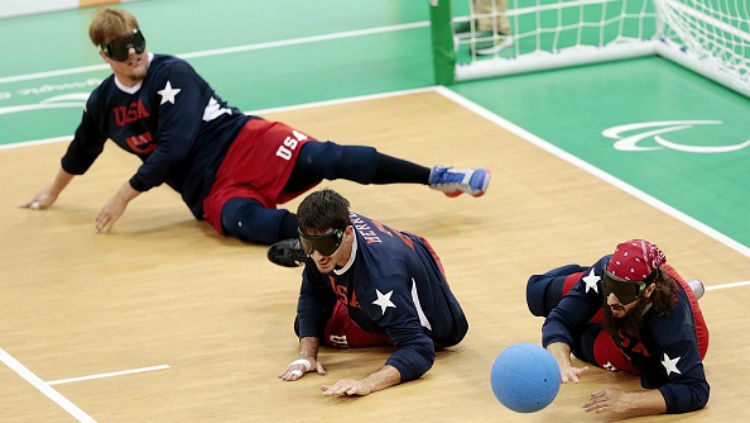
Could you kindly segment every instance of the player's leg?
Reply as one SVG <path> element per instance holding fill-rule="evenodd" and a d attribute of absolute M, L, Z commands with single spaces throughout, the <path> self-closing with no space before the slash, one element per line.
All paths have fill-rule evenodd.
<path fill-rule="evenodd" d="M 285 192 L 294 193 L 309 188 L 310 181 L 320 179 L 345 179 L 364 184 L 413 183 L 427 185 L 444 192 L 451 197 L 466 192 L 477 197 L 485 193 L 489 183 L 491 173 L 485 169 L 476 169 L 456 170 L 438 165 L 431 169 L 402 159 L 383 154 L 371 147 L 359 146 L 344 146 L 330 142 L 308 142 L 302 147 L 291 176 L 285 187 Z"/>
<path fill-rule="evenodd" d="M 428 184 L 430 169 L 417 164 L 380 153 L 375 148 L 364 146 L 350 146 L 340 145 L 329 141 L 327 142 L 309 142 L 303 146 L 289 181 L 285 187 L 285 191 L 294 192 L 305 187 L 310 179 L 345 179 L 364 184 L 414 183 L 419 184 Z"/>
<path fill-rule="evenodd" d="M 250 198 L 232 198 L 223 206 L 221 214 L 221 222 L 224 232 L 245 241 L 256 243 L 270 244 L 279 240 L 294 237 L 297 233 L 297 220 L 295 215 L 284 209 L 270 209 L 265 207 L 257 200 Z"/>
<path fill-rule="evenodd" d="M 533 315 L 542 317 L 546 317 L 559 302 L 561 298 L 569 292 L 582 277 L 587 268 L 577 265 L 567 265 L 549 271 L 544 274 L 531 276 L 527 283 L 526 295 L 528 308 Z"/>

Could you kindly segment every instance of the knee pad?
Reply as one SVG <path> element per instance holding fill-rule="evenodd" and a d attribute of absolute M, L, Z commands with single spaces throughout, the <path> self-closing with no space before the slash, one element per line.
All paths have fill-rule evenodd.
<path fill-rule="evenodd" d="M 262 244 L 270 244 L 279 240 L 281 226 L 284 219 L 289 212 L 285 210 L 277 209 L 267 209 L 258 200 L 243 198 L 235 198 L 228 201 L 223 207 L 221 218 L 224 230 L 233 236 L 242 240 Z"/>
<path fill-rule="evenodd" d="M 328 141 L 326 142 L 309 142 L 303 146 L 296 164 L 307 171 L 313 172 L 324 179 L 333 180 L 340 178 L 364 184 L 370 183 L 376 170 L 377 162 L 377 151 L 374 147 L 360 146 L 344 146 Z"/>
<path fill-rule="evenodd" d="M 548 289 L 551 283 L 555 278 L 545 275 L 534 275 L 529 278 L 527 284 L 526 293 L 527 305 L 530 311 L 534 316 L 545 317 L 548 315 L 551 310 L 546 307 L 546 299 Z"/>

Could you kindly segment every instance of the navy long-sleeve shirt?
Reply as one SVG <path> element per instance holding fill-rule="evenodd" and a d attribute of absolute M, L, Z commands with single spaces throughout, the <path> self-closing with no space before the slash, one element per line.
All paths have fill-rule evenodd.
<path fill-rule="evenodd" d="M 403 381 L 417 379 L 431 367 L 435 358 L 435 343 L 445 346 L 458 344 L 468 331 L 468 324 L 459 304 L 449 289 L 439 264 L 425 240 L 412 234 L 397 231 L 353 212 L 350 217 L 355 233 L 352 254 L 348 264 L 328 275 L 321 274 L 309 257 L 305 268 L 298 302 L 299 336 L 323 338 L 324 328 L 336 301 L 346 303 L 351 319 L 366 331 L 388 334 L 397 350 L 385 362 L 398 369 Z"/>
<path fill-rule="evenodd" d="M 672 290 L 676 298 L 675 308 L 665 315 L 659 316 L 651 309 L 644 314 L 641 326 L 640 340 L 623 335 L 613 337 L 618 348 L 641 370 L 641 386 L 648 389 L 657 389 L 662 393 L 669 413 L 683 413 L 703 408 L 708 401 L 710 388 L 705 376 L 701 358 L 699 352 L 693 310 L 689 299 L 681 284 L 677 283 Z M 602 292 L 602 276 L 611 256 L 607 255 L 585 271 L 581 279 L 550 313 L 542 328 L 542 342 L 545 347 L 552 343 L 561 342 L 573 347 L 575 336 L 602 306 L 604 299 Z"/>
<path fill-rule="evenodd" d="M 170 56 L 149 54 L 148 74 L 141 83 L 131 88 L 120 84 L 113 75 L 104 80 L 90 95 L 80 124 L 61 162 L 63 169 L 69 173 L 79 175 L 86 172 L 102 151 L 106 139 L 111 139 L 124 150 L 138 156 L 143 162 L 129 182 L 135 190 L 144 192 L 165 182 L 179 193 L 196 218 L 203 218 L 202 202 L 213 184 L 218 169 L 228 149 L 239 130 L 251 117 L 228 105 L 213 90 L 184 60 Z"/>

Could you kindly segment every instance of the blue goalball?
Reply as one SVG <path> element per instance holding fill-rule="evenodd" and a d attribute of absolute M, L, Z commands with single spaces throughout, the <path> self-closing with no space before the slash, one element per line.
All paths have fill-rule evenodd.
<path fill-rule="evenodd" d="M 527 413 L 539 411 L 549 405 L 555 398 L 560 388 L 561 380 L 559 367 L 552 355 L 543 348 L 534 344 L 527 343 L 512 345 L 500 353 L 494 362 L 491 371 L 491 384 L 494 395 L 506 407 L 516 412 Z"/>

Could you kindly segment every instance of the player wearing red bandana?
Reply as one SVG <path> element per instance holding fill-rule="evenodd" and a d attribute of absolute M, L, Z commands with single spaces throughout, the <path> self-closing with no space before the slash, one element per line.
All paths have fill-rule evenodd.
<path fill-rule="evenodd" d="M 588 412 L 606 412 L 632 416 L 667 413 L 685 413 L 703 408 L 708 401 L 710 388 L 705 376 L 702 361 L 707 351 L 709 335 L 698 302 L 704 286 L 697 280 L 686 282 L 668 263 L 660 247 L 646 240 L 634 239 L 619 244 L 614 253 L 603 257 L 590 267 L 567 265 L 530 278 L 527 287 L 527 303 L 533 315 L 546 317 L 542 330 L 542 345 L 552 353 L 559 365 L 563 382 L 577 382 L 587 369 L 573 366 L 570 357 L 571 352 L 579 359 L 611 371 L 623 371 L 640 375 L 643 391 L 625 391 L 609 388 L 594 392 L 583 408 Z"/>

